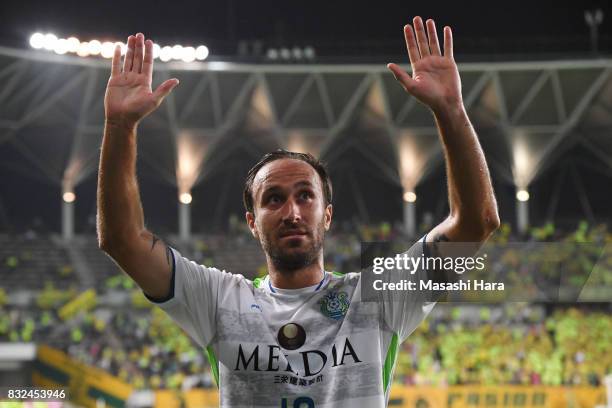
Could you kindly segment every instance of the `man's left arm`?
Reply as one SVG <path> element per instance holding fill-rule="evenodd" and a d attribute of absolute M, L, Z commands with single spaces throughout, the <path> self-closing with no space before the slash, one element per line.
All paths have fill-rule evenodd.
<path fill-rule="evenodd" d="M 395 64 L 389 64 L 388 67 L 405 90 L 431 109 L 437 125 L 445 159 L 450 211 L 448 217 L 433 229 L 427 236 L 427 242 L 432 243 L 435 250 L 438 242 L 453 242 L 474 243 L 474 252 L 491 234 L 500 224 L 497 206 L 487 165 L 480 143 L 468 116 L 462 100 L 460 76 L 453 55 L 453 41 L 450 27 L 444 27 L 444 50 L 440 49 L 434 21 L 430 19 L 425 26 L 420 16 L 413 19 L 414 28 L 406 24 L 404 31 L 408 52 L 412 67 L 412 77 Z"/>
<path fill-rule="evenodd" d="M 434 113 L 445 158 L 450 212 L 447 218 L 438 225 L 428 234 L 427 241 L 435 243 L 442 241 L 458 242 L 483 243 L 500 224 L 496 202 L 486 161 L 476 134 L 463 105 L 451 106 Z"/>

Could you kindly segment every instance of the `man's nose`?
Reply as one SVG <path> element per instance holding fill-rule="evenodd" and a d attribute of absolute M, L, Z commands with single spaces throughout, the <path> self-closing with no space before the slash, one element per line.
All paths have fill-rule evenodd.
<path fill-rule="evenodd" d="M 293 199 L 289 199 L 285 204 L 285 211 L 283 217 L 283 222 L 288 223 L 295 223 L 301 221 L 301 215 L 300 208 L 297 202 Z"/>

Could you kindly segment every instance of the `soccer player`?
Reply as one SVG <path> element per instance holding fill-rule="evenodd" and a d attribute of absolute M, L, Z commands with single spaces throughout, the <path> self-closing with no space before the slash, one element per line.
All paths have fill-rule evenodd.
<path fill-rule="evenodd" d="M 166 311 L 207 352 L 220 392 L 221 407 L 383 407 L 387 403 L 396 355 L 401 344 L 430 311 L 436 301 L 422 292 L 383 291 L 377 302 L 365 302 L 361 296 L 361 273 L 338 276 L 323 269 L 323 241 L 332 221 L 332 186 L 324 166 L 311 155 L 280 151 L 267 154 L 247 175 L 244 196 L 247 224 L 266 254 L 268 275 L 262 279 L 251 280 L 190 261 L 146 229 L 135 173 L 137 126 L 144 117 L 155 109 L 179 82 L 175 79 L 167 80 L 152 92 L 152 43 L 140 34 L 129 36 L 127 53 L 121 66 L 119 49 L 115 50 L 105 101 L 106 120 L 101 154 L 98 185 L 98 244 L 142 289 L 148 298 Z M 482 243 L 499 225 L 497 206 L 483 153 L 462 101 L 460 78 L 453 56 L 451 28 L 444 27 L 444 52 L 439 47 L 434 21 L 416 17 L 404 30 L 412 71 L 412 77 L 393 63 L 388 66 L 405 90 L 430 108 L 435 117 L 446 160 L 450 207 L 450 215 L 407 251 L 414 258 L 428 251 L 429 243 L 444 241 Z M 421 267 L 414 276 L 427 279 L 429 272 Z"/>

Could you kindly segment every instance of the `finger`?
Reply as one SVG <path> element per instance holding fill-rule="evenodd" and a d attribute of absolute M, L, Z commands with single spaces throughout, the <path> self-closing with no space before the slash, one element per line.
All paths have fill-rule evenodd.
<path fill-rule="evenodd" d="M 179 83 L 178 79 L 173 78 L 168 80 L 167 80 L 160 85 L 158 87 L 154 92 L 153 95 L 157 106 L 159 106 L 163 100 Z"/>
<path fill-rule="evenodd" d="M 142 69 L 144 53 L 144 35 L 141 33 L 137 33 L 135 41 L 135 47 L 134 60 L 133 64 L 132 71 L 137 73 L 141 73 Z"/>
<path fill-rule="evenodd" d="M 392 72 L 395 78 L 402 86 L 407 92 L 412 93 L 411 91 L 414 87 L 414 82 L 413 78 L 396 64 L 392 63 L 387 65 L 388 69 Z"/>
<path fill-rule="evenodd" d="M 430 55 L 429 45 L 427 40 L 427 36 L 425 30 L 421 17 L 416 16 L 413 20 L 414 27 L 418 45 L 422 59 L 423 58 Z"/>
<path fill-rule="evenodd" d="M 145 49 L 144 60 L 142 69 L 142 73 L 146 75 L 150 83 L 152 82 L 153 64 L 153 42 L 150 40 L 145 40 Z"/>
<path fill-rule="evenodd" d="M 429 45 L 432 55 L 441 56 L 441 52 L 437 35 L 435 23 L 433 19 L 428 19 L 426 23 L 427 29 L 427 33 L 429 41 Z"/>
<path fill-rule="evenodd" d="M 116 45 L 114 51 L 112 59 L 112 61 L 111 76 L 115 76 L 120 74 L 121 72 L 121 47 L 120 45 Z"/>
<path fill-rule="evenodd" d="M 418 61 L 421 57 L 419 52 L 415 37 L 412 27 L 409 25 L 404 26 L 404 34 L 407 48 L 409 57 L 411 64 L 413 64 Z"/>
<path fill-rule="evenodd" d="M 132 69 L 133 60 L 134 52 L 135 37 L 131 35 L 128 37 L 127 44 L 127 51 L 124 60 L 123 72 L 126 73 L 130 72 Z"/>
<path fill-rule="evenodd" d="M 451 28 L 447 25 L 444 29 L 444 55 L 452 59 L 453 57 L 453 41 Z"/>

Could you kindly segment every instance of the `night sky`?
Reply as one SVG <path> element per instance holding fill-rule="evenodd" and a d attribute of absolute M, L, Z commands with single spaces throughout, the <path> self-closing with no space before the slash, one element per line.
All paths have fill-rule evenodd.
<path fill-rule="evenodd" d="M 243 1 L 239 0 L 166 2 L 149 0 L 88 2 L 80 1 L 12 1 L 0 5 L 0 40 L 3 45 L 26 47 L 29 36 L 34 31 L 51 31 L 62 37 L 74 35 L 84 40 L 95 38 L 123 39 L 130 33 L 141 31 L 158 42 L 166 44 L 208 44 L 213 53 L 228 55 L 235 54 L 237 42 L 261 40 L 266 48 L 272 46 L 312 45 L 328 54 L 354 55 L 364 51 L 363 44 L 371 44 L 365 52 L 381 55 L 402 46 L 402 26 L 416 15 L 435 18 L 439 29 L 444 25 L 452 25 L 455 35 L 456 55 L 463 51 L 470 54 L 498 52 L 503 53 L 536 53 L 544 51 L 549 47 L 553 51 L 580 51 L 588 45 L 588 28 L 584 20 L 584 9 L 601 8 L 606 16 L 599 32 L 605 37 L 612 33 L 612 9 L 609 1 L 593 0 L 567 2 L 537 1 L 401 1 L 388 2 L 382 1 Z M 603 38 L 601 43 L 607 46 L 610 42 Z M 554 41 L 548 46 L 547 41 Z"/>

